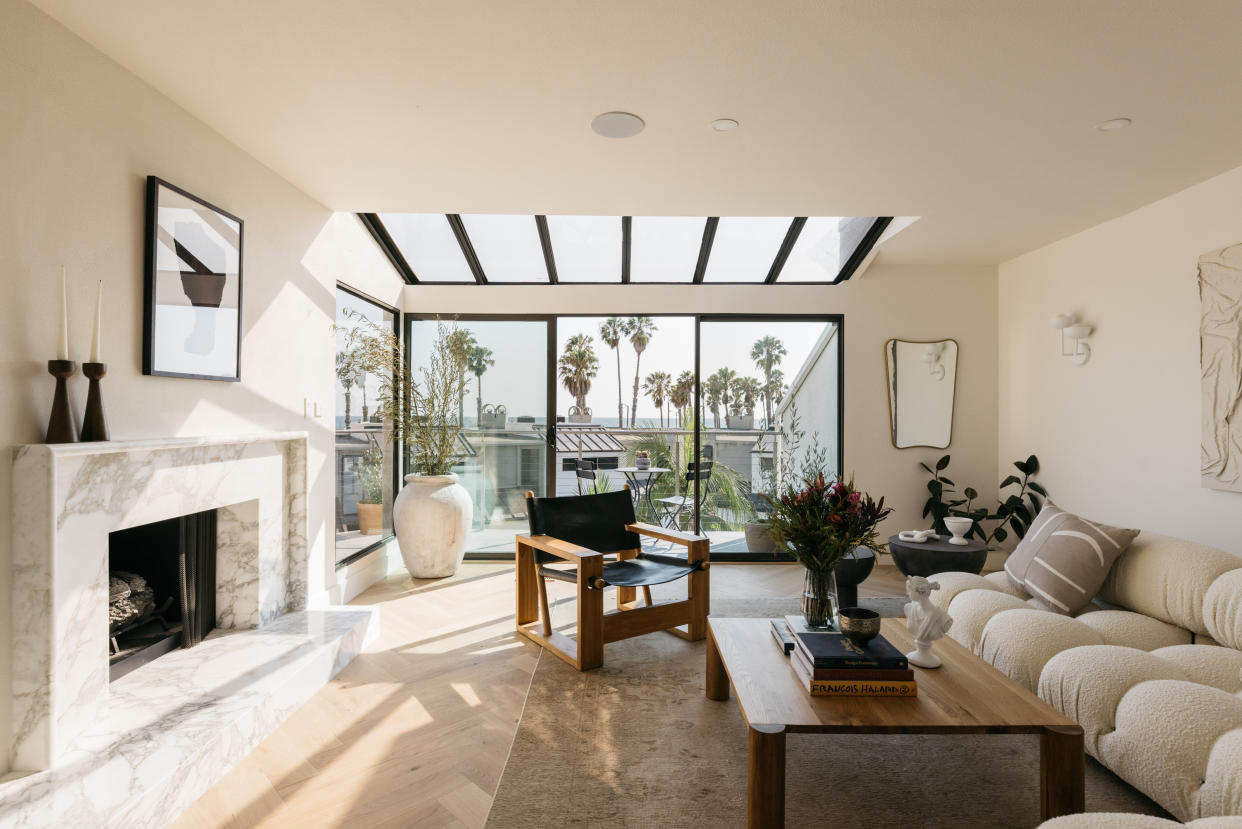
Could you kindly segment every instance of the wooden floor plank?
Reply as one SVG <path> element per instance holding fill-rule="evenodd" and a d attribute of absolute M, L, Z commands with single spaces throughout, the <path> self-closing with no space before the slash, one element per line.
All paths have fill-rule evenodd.
<path fill-rule="evenodd" d="M 353 603 L 379 606 L 382 632 L 372 644 L 185 813 L 174 829 L 240 829 L 254 827 L 348 826 L 352 829 L 383 829 L 418 826 L 422 829 L 477 829 L 482 826 L 509 752 L 539 655 L 539 647 L 514 633 L 514 571 L 512 563 L 468 563 L 451 579 L 418 581 L 395 574 L 373 586 Z M 796 565 L 717 565 L 712 568 L 712 598 L 794 597 L 801 588 L 802 569 Z M 903 595 L 905 579 L 892 567 L 878 567 L 859 592 L 865 595 Z M 572 619 L 574 586 L 553 581 L 548 587 L 554 618 Z"/>

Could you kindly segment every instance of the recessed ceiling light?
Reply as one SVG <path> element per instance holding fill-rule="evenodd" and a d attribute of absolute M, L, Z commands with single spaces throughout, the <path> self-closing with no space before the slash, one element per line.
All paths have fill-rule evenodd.
<path fill-rule="evenodd" d="M 1096 125 L 1094 130 L 1106 132 L 1117 131 L 1126 128 L 1132 124 L 1132 119 L 1128 118 L 1117 118 L 1108 120 Z"/>
<path fill-rule="evenodd" d="M 627 138 L 635 136 L 644 129 L 646 123 L 639 117 L 630 113 L 615 111 L 603 113 L 595 117 L 591 123 L 592 129 L 599 135 L 609 138 Z"/>
<path fill-rule="evenodd" d="M 726 132 L 731 131 L 738 127 L 739 123 L 737 120 L 729 118 L 720 118 L 711 122 L 711 127 L 714 131 L 721 132 Z"/>

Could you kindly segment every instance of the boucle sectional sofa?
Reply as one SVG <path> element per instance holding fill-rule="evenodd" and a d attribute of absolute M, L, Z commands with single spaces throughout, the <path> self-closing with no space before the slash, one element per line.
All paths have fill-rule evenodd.
<path fill-rule="evenodd" d="M 1094 602 L 1073 617 L 1045 610 L 1012 584 L 1004 572 L 981 576 L 965 573 L 943 573 L 935 577 L 942 587 L 933 598 L 955 618 L 949 635 L 1083 726 L 1087 752 L 1181 820 L 1242 814 L 1242 559 L 1215 548 L 1143 531 L 1116 561 Z"/>

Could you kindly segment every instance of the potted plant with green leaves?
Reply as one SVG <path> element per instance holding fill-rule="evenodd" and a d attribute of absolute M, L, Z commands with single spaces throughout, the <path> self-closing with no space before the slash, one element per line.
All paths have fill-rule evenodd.
<path fill-rule="evenodd" d="M 357 504 L 357 510 L 359 521 L 359 530 L 362 535 L 378 535 L 383 533 L 384 460 L 383 451 L 374 446 L 362 455 L 356 467 L 356 474 L 360 495 Z"/>
<path fill-rule="evenodd" d="M 400 552 L 410 574 L 416 578 L 438 578 L 452 575 L 461 564 L 473 515 L 472 498 L 451 470 L 459 456 L 458 439 L 463 426 L 462 405 L 467 387 L 467 363 L 473 344 L 470 335 L 453 324 L 440 322 L 426 363 L 415 375 L 407 364 L 401 342 L 390 329 L 377 325 L 356 311 L 345 315 L 353 324 L 345 327 L 347 344 L 356 348 L 359 361 L 369 373 L 380 378 L 378 408 L 397 439 L 403 442 L 411 473 L 404 476 L 406 485 L 393 502 L 393 525 Z"/>

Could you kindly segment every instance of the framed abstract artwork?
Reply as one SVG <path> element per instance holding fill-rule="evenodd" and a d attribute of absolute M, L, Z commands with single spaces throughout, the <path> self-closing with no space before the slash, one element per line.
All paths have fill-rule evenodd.
<path fill-rule="evenodd" d="M 147 180 L 143 374 L 149 375 L 230 381 L 240 381 L 243 220 L 152 175 Z"/>

